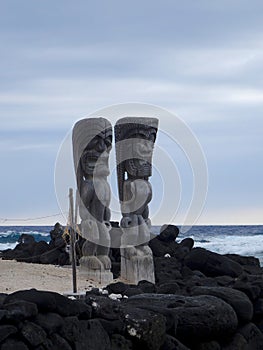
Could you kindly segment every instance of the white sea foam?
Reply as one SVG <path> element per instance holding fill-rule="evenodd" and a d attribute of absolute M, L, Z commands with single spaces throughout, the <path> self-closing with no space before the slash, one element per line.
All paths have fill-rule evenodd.
<path fill-rule="evenodd" d="M 254 256 L 259 258 L 263 267 L 263 226 L 230 226 L 228 227 L 212 226 L 206 227 L 193 227 L 187 234 L 180 234 L 176 241 L 179 242 L 184 238 L 191 237 L 195 242 L 194 247 L 202 247 L 221 254 L 227 254 L 229 253 L 250 256 Z M 37 227 L 16 227 L 13 229 L 8 227 L 6 231 L 1 226 L 0 236 L 0 250 L 4 250 L 10 248 L 14 248 L 18 242 L 14 243 L 11 241 L 18 240 L 20 234 L 40 235 L 37 240 L 50 236 L 49 232 L 41 232 L 41 228 L 37 229 Z M 152 233 L 155 235 L 160 233 L 160 226 L 152 226 Z M 11 242 L 5 242 L 9 240 L 9 236 Z"/>
<path fill-rule="evenodd" d="M 0 230 L 0 237 L 8 237 L 12 235 L 31 234 L 29 235 L 42 235 L 40 236 L 46 237 L 50 236 L 50 233 L 48 232 L 32 231 L 18 231 L 20 232 L 16 231 L 9 230 L 7 231 L 1 232 Z"/>
<path fill-rule="evenodd" d="M 243 255 L 256 255 L 263 254 L 263 235 L 255 235 L 253 236 L 226 236 L 218 237 L 220 236 L 213 237 L 211 241 L 206 238 L 206 240 L 200 242 L 200 239 L 195 241 L 195 247 L 202 247 L 207 249 L 213 251 L 217 252 L 221 254 L 226 254 L 231 253 Z"/>
<path fill-rule="evenodd" d="M 186 234 L 180 234 L 176 241 L 178 242 L 188 237 L 194 239 L 194 247 L 201 247 L 220 254 L 237 254 L 247 256 L 254 256 L 260 259 L 261 264 L 263 267 L 263 230 L 262 226 L 226 226 L 224 227 L 216 226 L 206 227 L 195 227 Z M 157 235 L 159 227 L 155 226 L 152 232 Z"/>
<path fill-rule="evenodd" d="M 16 243 L 0 243 L 0 251 L 2 251 L 8 249 L 14 249 L 15 247 L 18 243 L 19 242 L 14 242 Z"/>
<path fill-rule="evenodd" d="M 37 231 L 21 231 L 20 234 L 25 234 L 36 235 L 40 235 L 46 237 L 50 235 L 50 233 L 41 232 Z"/>
<path fill-rule="evenodd" d="M 16 232 L 9 230 L 8 231 L 2 232 L 0 232 L 0 236 L 3 237 L 7 237 L 13 234 L 16 234 Z"/>

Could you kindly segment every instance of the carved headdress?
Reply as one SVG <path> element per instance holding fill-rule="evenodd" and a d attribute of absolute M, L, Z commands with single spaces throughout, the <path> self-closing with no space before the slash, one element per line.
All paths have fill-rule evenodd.
<path fill-rule="evenodd" d="M 98 135 L 105 139 L 109 137 L 112 139 L 112 127 L 110 123 L 107 119 L 101 117 L 99 118 L 87 118 L 80 120 L 74 125 L 72 133 L 73 153 L 74 164 L 75 172 L 77 176 L 77 183 L 81 174 L 80 173 L 80 160 L 84 150 L 93 138 Z"/>
<path fill-rule="evenodd" d="M 158 118 L 142 117 L 126 117 L 118 120 L 115 126 L 116 158 L 117 164 L 118 186 L 120 200 L 123 201 L 123 186 L 125 177 L 125 173 L 127 170 L 126 166 L 128 158 L 130 158 L 129 162 L 132 168 L 133 159 L 127 150 L 129 146 L 129 142 L 125 143 L 120 141 L 122 141 L 130 139 L 134 139 L 134 144 L 136 144 L 136 140 L 142 139 L 149 140 L 153 146 L 155 140 L 158 127 Z M 148 162 L 148 171 L 150 172 L 147 176 L 151 176 L 151 159 L 149 164 Z"/>

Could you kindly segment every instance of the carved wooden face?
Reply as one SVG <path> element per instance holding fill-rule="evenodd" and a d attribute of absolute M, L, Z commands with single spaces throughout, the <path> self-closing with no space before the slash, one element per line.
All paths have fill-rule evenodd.
<path fill-rule="evenodd" d="M 126 169 L 129 174 L 133 176 L 146 177 L 151 176 L 152 166 L 151 168 L 153 150 L 154 144 L 156 137 L 156 129 L 152 128 L 147 128 L 143 129 L 138 129 L 134 130 L 134 133 L 130 133 L 129 138 L 126 146 L 130 148 L 129 152 L 133 157 L 127 160 L 126 161 Z"/>
<path fill-rule="evenodd" d="M 134 157 L 139 159 L 147 161 L 151 160 L 153 149 L 154 143 L 155 137 L 154 139 L 154 134 L 150 134 L 148 139 L 147 135 L 139 134 L 140 135 L 136 135 L 136 142 L 133 143 L 133 151 Z"/>
<path fill-rule="evenodd" d="M 92 175 L 96 169 L 96 175 L 107 175 L 109 171 L 108 168 L 108 163 L 109 153 L 111 149 L 112 145 L 112 136 L 109 132 L 105 131 L 93 137 L 84 150 L 80 159 L 82 171 L 83 171 L 84 175 Z"/>

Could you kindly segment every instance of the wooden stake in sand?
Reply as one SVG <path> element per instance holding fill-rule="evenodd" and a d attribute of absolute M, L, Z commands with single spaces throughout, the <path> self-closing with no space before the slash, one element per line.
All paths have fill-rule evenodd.
<path fill-rule="evenodd" d="M 73 196 L 73 190 L 71 187 L 69 190 L 69 217 L 70 233 L 71 259 L 72 269 L 73 289 L 73 293 L 77 293 L 77 289 L 76 270 L 76 254 L 75 250 L 76 236 L 76 232 L 77 212 L 77 206 L 78 208 L 77 199 L 77 194 L 76 192 L 75 212 L 75 217 L 74 214 L 74 204 L 73 206 L 74 201 Z"/>

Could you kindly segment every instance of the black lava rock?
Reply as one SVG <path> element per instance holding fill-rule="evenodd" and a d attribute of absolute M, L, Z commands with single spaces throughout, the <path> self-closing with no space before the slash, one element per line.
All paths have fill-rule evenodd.
<path fill-rule="evenodd" d="M 194 240 L 191 238 L 186 238 L 182 240 L 179 244 L 180 247 L 182 248 L 186 248 L 187 251 L 189 251 L 193 248 L 194 244 Z"/>
<path fill-rule="evenodd" d="M 40 261 L 40 256 L 45 253 L 49 250 L 49 246 L 47 242 L 43 241 L 39 241 L 41 242 L 36 242 L 34 246 L 34 249 L 32 258 L 32 262 L 35 263 L 39 263 Z"/>
<path fill-rule="evenodd" d="M 110 340 L 108 335 L 104 329 L 99 321 L 95 319 L 89 320 L 80 320 L 76 317 L 66 317 L 64 325 L 59 334 L 68 341 L 71 346 L 74 344 L 74 348 L 78 350 L 87 350 L 85 349 L 94 350 L 110 350 Z"/>
<path fill-rule="evenodd" d="M 6 259 L 15 259 L 21 262 L 35 263 L 50 264 L 54 264 L 65 265 L 70 263 L 69 258 L 69 254 L 65 250 L 66 242 L 63 237 L 63 228 L 58 222 L 50 233 L 51 237 L 51 241 L 48 243 L 44 241 L 36 242 L 34 236 L 26 234 L 21 235 L 18 241 L 19 242 L 14 249 L 9 249 L 1 252 L 1 258 Z"/>
<path fill-rule="evenodd" d="M 49 313 L 39 313 L 34 320 L 35 323 L 44 329 L 47 333 L 47 334 L 51 334 L 54 333 L 62 327 L 64 322 L 63 318 L 58 314 L 57 313 L 53 313 L 47 312 Z"/>
<path fill-rule="evenodd" d="M 249 281 L 236 280 L 234 284 L 233 283 L 233 288 L 245 293 L 249 298 L 252 302 L 254 301 L 260 296 L 261 292 L 260 287 L 251 283 L 247 282 Z"/>
<path fill-rule="evenodd" d="M 95 318 L 99 318 L 111 321 L 114 320 L 119 320 L 120 318 L 120 304 L 118 301 L 112 300 L 107 297 L 103 296 L 87 296 L 86 299 L 86 303 L 90 306 L 92 307 L 92 317 Z"/>
<path fill-rule="evenodd" d="M 125 296 L 130 297 L 136 295 L 143 294 L 143 293 L 142 289 L 141 289 L 137 287 L 130 287 L 126 289 L 124 293 Z"/>
<path fill-rule="evenodd" d="M 0 321 L 6 316 L 7 312 L 6 310 L 1 310 L 0 308 Z"/>
<path fill-rule="evenodd" d="M 155 284 L 154 284 L 150 282 L 145 280 L 141 280 L 140 282 L 139 280 L 138 287 L 145 293 L 154 293 L 156 292 L 156 288 Z"/>
<path fill-rule="evenodd" d="M 219 343 L 215 341 L 209 341 L 211 342 L 206 342 L 200 343 L 198 346 L 197 344 L 196 350 L 221 350 L 221 347 Z"/>
<path fill-rule="evenodd" d="M 35 304 L 40 312 L 43 311 L 54 311 L 56 308 L 56 300 L 54 295 L 55 293 L 48 292 L 44 291 L 39 291 L 35 289 L 30 289 L 28 290 L 23 290 L 15 292 L 7 296 L 5 300 L 5 304 L 13 302 L 17 300 L 21 300 Z"/>
<path fill-rule="evenodd" d="M 182 344 L 179 340 L 175 338 L 170 335 L 166 334 L 165 340 L 163 344 L 160 349 L 161 350 L 190 350 L 189 348 Z"/>
<path fill-rule="evenodd" d="M 4 293 L 0 293 L 0 308 L 2 306 L 7 296 L 8 295 Z"/>
<path fill-rule="evenodd" d="M 178 279 L 182 279 L 182 275 L 181 270 L 182 266 L 180 262 L 175 258 L 171 257 L 172 258 L 163 258 L 159 257 L 155 258 L 154 257 L 155 276 L 155 280 L 157 285 L 159 285 L 165 283 L 170 283 L 170 282 Z"/>
<path fill-rule="evenodd" d="M 252 256 L 243 256 L 236 254 L 225 254 L 224 256 L 238 263 L 243 266 L 253 266 L 260 267 L 260 264 L 259 259 Z"/>
<path fill-rule="evenodd" d="M 31 346 L 35 347 L 43 343 L 46 339 L 46 332 L 39 326 L 34 323 L 26 321 L 23 326 L 21 330 L 21 333 L 24 338 Z"/>
<path fill-rule="evenodd" d="M 176 294 L 180 291 L 180 287 L 177 282 L 172 282 L 170 283 L 165 283 L 160 285 L 157 290 L 158 294 Z"/>
<path fill-rule="evenodd" d="M 111 338 L 111 350 L 131 350 L 133 349 L 131 341 L 127 339 L 123 336 L 119 334 L 113 334 Z"/>
<path fill-rule="evenodd" d="M 37 315 L 38 311 L 36 304 L 27 301 L 21 300 L 14 300 L 7 303 L 6 302 L 3 306 L 6 311 L 5 319 L 16 322 L 22 321 L 28 318 L 29 318 L 33 317 Z"/>
<path fill-rule="evenodd" d="M 167 242 L 171 242 L 175 241 L 178 236 L 180 232 L 178 227 L 174 225 L 169 224 L 169 225 L 164 224 L 161 228 L 160 230 L 159 239 L 162 241 Z"/>
<path fill-rule="evenodd" d="M 17 328 L 12 325 L 0 325 L 0 343 L 11 335 L 16 333 L 17 332 Z"/>
<path fill-rule="evenodd" d="M 117 294 L 123 294 L 128 287 L 128 285 L 122 282 L 115 282 L 117 283 L 112 283 L 107 286 L 106 289 L 106 291 L 107 289 L 110 295 L 112 293 Z"/>
<path fill-rule="evenodd" d="M 184 261 L 186 265 L 192 270 L 198 270 L 202 272 L 207 276 L 214 277 L 228 275 L 226 276 L 237 277 L 242 274 L 243 270 L 240 264 L 231 260 L 226 257 L 216 253 L 207 250 L 202 248 L 194 248 L 186 257 Z"/>
<path fill-rule="evenodd" d="M 212 296 L 203 296 L 187 297 L 179 295 L 155 294 L 144 294 L 128 298 L 127 303 L 132 305 L 135 301 L 137 308 L 140 302 L 144 307 L 148 306 L 162 309 L 165 308 L 170 310 L 173 314 L 178 323 L 176 332 L 176 336 L 182 343 L 187 344 L 190 342 L 207 341 L 214 339 L 220 339 L 220 337 L 233 334 L 237 328 L 238 322 L 236 314 L 231 306 L 220 299 Z"/>
<path fill-rule="evenodd" d="M 50 335 L 50 338 L 53 344 L 53 349 L 51 350 L 72 350 L 72 348 L 67 341 L 58 334 L 57 333 L 53 333 L 55 334 Z"/>
<path fill-rule="evenodd" d="M 35 289 L 29 289 L 31 290 L 26 290 L 15 292 L 9 295 L 5 300 L 5 309 L 7 303 L 10 303 L 17 300 L 17 299 L 29 302 L 35 304 L 40 312 L 54 312 L 59 314 L 62 316 L 73 316 L 78 315 L 85 314 L 85 317 L 90 318 L 91 314 L 91 307 L 80 301 L 74 301 L 67 298 L 57 293 L 53 292 L 39 291 Z"/>
<path fill-rule="evenodd" d="M 109 336 L 111 337 L 114 333 L 123 334 L 125 329 L 123 320 L 120 319 L 116 320 L 107 320 L 99 318 L 96 319 L 99 320 L 102 326 Z"/>
<path fill-rule="evenodd" d="M 255 324 L 251 323 L 249 323 L 237 330 L 237 332 L 228 343 L 223 345 L 220 350 L 259 350 L 263 349 L 263 335 L 261 331 L 257 328 Z"/>
<path fill-rule="evenodd" d="M 28 346 L 22 341 L 20 340 L 9 338 L 1 345 L 1 350 L 29 350 Z"/>
<path fill-rule="evenodd" d="M 192 290 L 192 295 L 211 295 L 220 298 L 233 307 L 236 313 L 240 323 L 246 323 L 251 321 L 253 316 L 253 306 L 247 295 L 242 292 L 235 290 L 231 288 L 217 287 L 197 287 Z"/>
<path fill-rule="evenodd" d="M 262 318 L 263 320 L 263 298 L 260 298 L 256 300 L 253 305 L 254 307 L 254 316 L 260 318 Z"/>
<path fill-rule="evenodd" d="M 42 254 L 39 258 L 39 262 L 42 264 L 53 264 L 58 265 L 59 260 L 61 252 L 62 251 L 58 248 L 56 247 Z"/>
<path fill-rule="evenodd" d="M 171 225 L 163 225 L 161 229 L 160 234 L 154 238 L 149 242 L 149 245 L 152 250 L 154 256 L 157 257 L 163 257 L 167 254 L 171 255 L 169 256 L 174 256 L 176 250 L 179 246 L 179 245 L 175 240 L 177 237 L 179 233 L 179 229 L 175 226 Z"/>
<path fill-rule="evenodd" d="M 151 350 L 159 350 L 164 341 L 166 332 L 166 323 L 165 318 L 161 315 L 148 310 L 145 310 L 127 306 L 123 311 L 123 318 L 125 326 L 126 333 L 135 345 L 135 349 L 142 347 Z"/>

